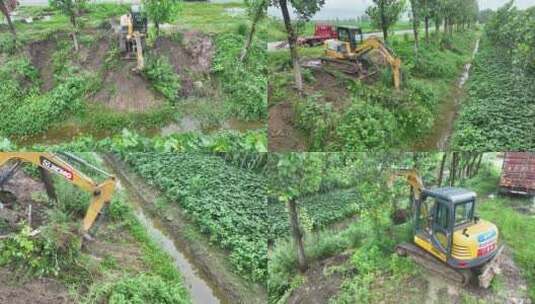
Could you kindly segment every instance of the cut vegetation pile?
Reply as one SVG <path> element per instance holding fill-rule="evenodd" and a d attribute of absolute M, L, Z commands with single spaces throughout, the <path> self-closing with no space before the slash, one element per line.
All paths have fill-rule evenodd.
<path fill-rule="evenodd" d="M 247 278 L 257 282 L 265 282 L 267 275 L 267 241 L 266 232 L 268 228 L 266 208 L 266 190 L 263 178 L 253 173 L 226 164 L 224 160 L 219 157 L 200 154 L 162 154 L 155 158 L 151 154 L 135 153 L 125 154 L 125 160 L 135 169 L 138 174 L 163 192 L 169 200 L 178 203 L 199 227 L 202 232 L 210 235 L 210 240 L 222 248 L 230 251 L 229 258 L 236 272 Z"/>

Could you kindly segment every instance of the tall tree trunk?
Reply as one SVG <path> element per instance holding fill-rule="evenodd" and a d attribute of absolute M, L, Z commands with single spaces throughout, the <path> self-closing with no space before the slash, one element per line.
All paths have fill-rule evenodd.
<path fill-rule="evenodd" d="M 444 152 L 441 162 L 438 178 L 438 186 L 440 187 L 442 185 L 444 169 L 447 157 L 448 152 Z"/>
<path fill-rule="evenodd" d="M 0 0 L 0 9 L 6 18 L 10 31 L 15 38 L 16 38 L 16 32 L 13 24 L 12 23 L 10 16 L 10 14 L 3 0 Z"/>
<path fill-rule="evenodd" d="M 386 17 L 384 13 L 385 12 L 384 3 L 382 2 L 380 2 L 380 6 L 381 22 L 381 29 L 382 27 L 384 41 L 387 42 L 388 38 L 388 28 L 386 25 Z"/>
<path fill-rule="evenodd" d="M 297 49 L 297 39 L 295 31 L 292 25 L 287 5 L 287 0 L 279 0 L 279 2 L 288 36 L 288 40 L 294 73 L 295 82 L 297 90 L 302 94 L 303 88 L 303 81 L 300 67 L 298 54 Z"/>
<path fill-rule="evenodd" d="M 243 62 L 246 58 L 252 43 L 253 38 L 256 30 L 256 26 L 260 19 L 262 18 L 263 14 L 263 10 L 264 6 L 260 5 L 257 9 L 254 16 L 249 34 L 244 47 L 242 50 L 240 57 L 240 61 L 242 61 Z"/>
<path fill-rule="evenodd" d="M 479 159 L 478 159 L 476 167 L 475 166 L 474 176 L 478 174 L 481 164 L 484 153 L 479 153 Z"/>
<path fill-rule="evenodd" d="M 410 1 L 411 5 L 413 24 L 413 29 L 414 37 L 415 41 L 414 46 L 415 55 L 417 56 L 419 47 L 419 23 L 418 8 L 416 4 L 416 0 L 412 0 Z"/>
<path fill-rule="evenodd" d="M 76 21 L 74 13 L 70 15 L 70 21 L 73 28 L 71 33 L 74 45 L 75 52 L 78 52 L 79 50 L 79 46 L 76 34 Z"/>
<path fill-rule="evenodd" d="M 458 153 L 457 152 L 453 152 L 451 164 L 450 175 L 450 179 L 449 183 L 452 187 L 455 185 L 457 170 L 458 157 Z"/>
<path fill-rule="evenodd" d="M 288 207 L 290 223 L 291 232 L 297 252 L 299 270 L 302 272 L 306 271 L 308 266 L 306 260 L 301 232 L 299 222 L 296 204 L 296 200 L 292 199 L 288 201 Z"/>
<path fill-rule="evenodd" d="M 426 43 L 429 43 L 429 16 L 425 16 L 425 37 Z"/>

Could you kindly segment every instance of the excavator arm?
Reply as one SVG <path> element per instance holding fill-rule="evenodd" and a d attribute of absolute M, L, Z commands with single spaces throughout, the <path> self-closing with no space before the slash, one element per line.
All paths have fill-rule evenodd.
<path fill-rule="evenodd" d="M 391 186 L 397 177 L 402 177 L 406 178 L 407 183 L 411 186 L 414 192 L 413 195 L 415 200 L 420 200 L 422 192 L 425 188 L 421 177 L 416 169 L 397 169 L 389 176 L 389 183 Z"/>
<path fill-rule="evenodd" d="M 85 235 L 89 232 L 102 209 L 110 202 L 115 189 L 115 177 L 106 173 L 103 171 L 84 162 L 84 164 L 101 173 L 107 176 L 107 179 L 101 183 L 97 183 L 87 176 L 72 166 L 54 153 L 26 152 L 2 152 L 0 155 L 0 166 L 4 166 L 8 162 L 13 161 L 17 163 L 30 163 L 51 173 L 58 175 L 68 182 L 91 194 L 91 202 L 83 220 L 82 227 L 82 231 Z M 79 162 L 83 160 L 73 159 Z"/>
<path fill-rule="evenodd" d="M 384 45 L 382 41 L 378 38 L 372 36 L 363 41 L 361 45 L 355 49 L 354 55 L 359 58 L 371 51 L 376 50 L 380 52 L 383 57 L 388 62 L 392 69 L 393 79 L 395 87 L 398 91 L 400 87 L 401 77 L 400 69 L 401 65 L 401 60 L 398 58 L 393 56 Z"/>

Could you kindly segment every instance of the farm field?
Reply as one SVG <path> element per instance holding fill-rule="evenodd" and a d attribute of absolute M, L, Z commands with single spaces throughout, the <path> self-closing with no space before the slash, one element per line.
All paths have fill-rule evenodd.
<path fill-rule="evenodd" d="M 240 167 L 241 161 L 208 154 L 134 153 L 125 150 L 121 153 L 75 153 L 40 153 L 39 157 L 49 158 L 58 164 L 60 159 L 72 164 L 76 163 L 75 169 L 89 173 L 90 177 L 102 183 L 102 173 L 74 160 L 78 157 L 99 169 L 116 176 L 114 193 L 105 218 L 90 230 L 92 241 L 81 237 L 79 223 L 89 207 L 90 196 L 71 185 L 59 174 L 52 178 L 58 202 L 50 201 L 35 166 L 26 165 L 17 171 L 3 189 L 14 195 L 16 201 L 6 201 L 6 191 L 2 196 L 0 259 L 1 279 L 4 284 L 0 291 L 2 301 L 54 303 L 59 300 L 68 303 L 132 303 L 138 301 L 146 303 L 266 303 L 267 255 L 265 193 L 260 183 L 263 177 L 252 167 Z M 241 213 L 233 212 L 231 204 L 242 199 Z M 263 156 L 250 154 L 247 159 L 261 164 Z M 9 271 L 15 271 L 18 276 L 6 276 Z M 23 214 L 32 214 L 30 223 Z M 3 175 L 9 167 L 4 165 L 1 169 Z M 232 179 L 222 178 L 224 172 Z"/>
<path fill-rule="evenodd" d="M 380 46 L 376 46 L 375 38 L 366 35 L 370 30 L 370 21 L 345 23 L 339 20 L 330 20 L 331 29 L 345 31 L 347 26 L 358 27 L 364 33 L 362 42 L 358 34 L 350 52 L 336 50 L 333 45 L 350 46 L 345 35 L 340 39 L 335 37 L 326 45 L 308 46 L 304 41 L 314 34 L 314 26 L 320 22 L 304 18 L 290 27 L 296 34 L 295 53 L 288 46 L 268 50 L 268 99 L 269 115 L 268 144 L 271 151 L 363 151 L 373 149 L 400 149 L 406 151 L 433 151 L 457 148 L 467 151 L 529 150 L 533 148 L 534 106 L 531 94 L 533 85 L 532 48 L 528 46 L 532 36 L 528 30 L 533 18 L 533 6 L 519 10 L 513 2 L 494 11 L 480 10 L 474 1 L 464 1 L 462 10 L 420 15 L 418 23 L 404 23 L 400 17 L 394 18 L 388 28 L 386 43 L 382 33 L 378 36 Z M 278 23 L 274 30 L 268 31 L 268 41 L 279 39 L 286 33 L 286 42 L 290 35 L 282 19 L 271 18 L 270 23 Z M 449 14 L 459 14 L 463 9 L 466 16 L 444 28 L 443 18 Z M 303 16 L 323 11 L 320 6 L 312 8 L 301 8 Z M 398 68 L 393 65 L 396 59 L 400 59 L 399 76 L 399 89 L 395 88 Z M 380 26 L 372 22 L 375 32 L 381 32 Z M 410 14 L 412 6 L 406 5 L 403 11 Z M 425 30 L 424 19 L 429 21 L 429 31 Z M 392 7 L 402 1 L 390 1 Z"/>
<path fill-rule="evenodd" d="M 509 301 L 529 303 L 534 299 L 533 261 L 534 247 L 521 240 L 534 238 L 535 228 L 532 224 L 535 213 L 532 200 L 521 195 L 498 194 L 504 153 L 450 152 L 446 153 L 384 153 L 303 153 L 291 156 L 278 154 L 272 164 L 279 164 L 271 181 L 272 193 L 288 193 L 286 202 L 270 197 L 271 202 L 282 206 L 270 209 L 270 222 L 279 227 L 279 222 L 286 220 L 285 230 L 272 235 L 269 250 L 268 303 L 302 303 L 313 301 L 324 303 L 501 303 Z M 446 273 L 430 271 L 419 262 L 396 254 L 395 246 L 403 242 L 411 242 L 414 221 L 410 218 L 409 186 L 402 175 L 396 175 L 400 168 L 418 168 L 426 188 L 456 186 L 474 191 L 477 195 L 475 213 L 482 219 L 490 221 L 496 225 L 505 248 L 500 263 L 502 272 L 494 277 L 489 289 L 479 287 L 475 278 L 465 287 L 447 278 Z M 328 226 L 317 229 L 310 225 L 310 210 L 338 210 L 344 208 L 353 208 L 352 217 L 341 216 Z M 331 185 L 335 176 L 344 184 L 350 179 L 360 180 L 351 188 L 362 194 L 347 201 L 344 192 L 338 190 L 326 191 L 325 184 Z M 297 247 L 297 236 L 293 231 L 291 218 L 279 212 L 280 208 L 291 214 L 291 201 L 296 197 L 297 224 L 300 231 L 305 264 L 301 264 Z M 285 185 L 280 182 L 286 171 L 299 173 Z M 312 197 L 328 197 L 321 206 Z M 322 178 L 311 178 L 318 171 L 322 172 Z M 291 190 L 294 185 L 299 185 L 300 193 Z M 351 168 L 352 175 L 339 174 Z"/>
<path fill-rule="evenodd" d="M 175 17 L 156 28 L 150 18 L 143 52 L 144 68 L 137 71 L 136 57 L 127 60 L 119 45 L 119 17 L 129 12 L 130 5 L 88 3 L 76 16 L 77 51 L 72 38 L 72 26 L 68 17 L 64 12 L 51 6 L 18 6 L 13 13 L 13 23 L 17 34 L 16 39 L 5 24 L 0 25 L 0 75 L 3 80 L 0 95 L 3 110 L 1 115 L 0 135 L 19 146 L 48 145 L 75 141 L 87 136 L 97 141 L 119 136 L 125 130 L 147 138 L 164 138 L 179 134 L 186 134 L 190 137 L 210 136 L 220 138 L 220 134 L 233 133 L 239 137 L 252 133 L 262 142 L 266 127 L 265 60 L 263 24 L 259 23 L 247 55 L 247 60 L 239 60 L 251 23 L 242 3 L 213 4 L 209 3 L 184 3 Z M 218 19 L 225 27 L 209 21 Z"/>

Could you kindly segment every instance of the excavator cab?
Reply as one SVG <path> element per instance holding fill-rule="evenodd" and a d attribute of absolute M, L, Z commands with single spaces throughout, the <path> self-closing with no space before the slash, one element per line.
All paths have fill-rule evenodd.
<path fill-rule="evenodd" d="M 443 187 L 426 189 L 417 171 L 413 169 L 396 171 L 391 177 L 391 181 L 398 176 L 404 176 L 413 190 L 411 209 L 413 220 L 413 243 L 401 243 L 396 246 L 396 251 L 401 255 L 409 255 L 426 268 L 444 275 L 449 278 L 464 285 L 468 284 L 473 274 L 477 274 L 480 287 L 488 288 L 495 274 L 499 272 L 500 257 L 503 246 L 498 245 L 498 228 L 492 223 L 475 216 L 476 193 L 467 189 L 455 187 Z"/>
<path fill-rule="evenodd" d="M 424 249 L 429 247 L 428 251 L 454 268 L 470 268 L 479 266 L 493 258 L 498 248 L 498 231 L 495 225 L 475 216 L 475 210 L 476 194 L 472 191 L 463 188 L 445 187 L 422 191 L 422 197 L 427 199 L 431 198 L 432 207 L 427 220 L 423 226 L 416 220 L 414 241 Z M 416 219 L 421 218 L 420 214 L 422 207 L 416 210 Z"/>
<path fill-rule="evenodd" d="M 338 40 L 348 43 L 349 43 L 350 52 L 354 52 L 358 45 L 362 43 L 363 41 L 363 34 L 361 28 L 345 26 L 337 26 L 336 29 Z"/>
<path fill-rule="evenodd" d="M 148 22 L 147 18 L 142 12 L 141 6 L 139 5 L 132 5 L 130 14 L 132 19 L 133 31 L 137 31 L 140 33 L 147 33 L 147 26 Z"/>

